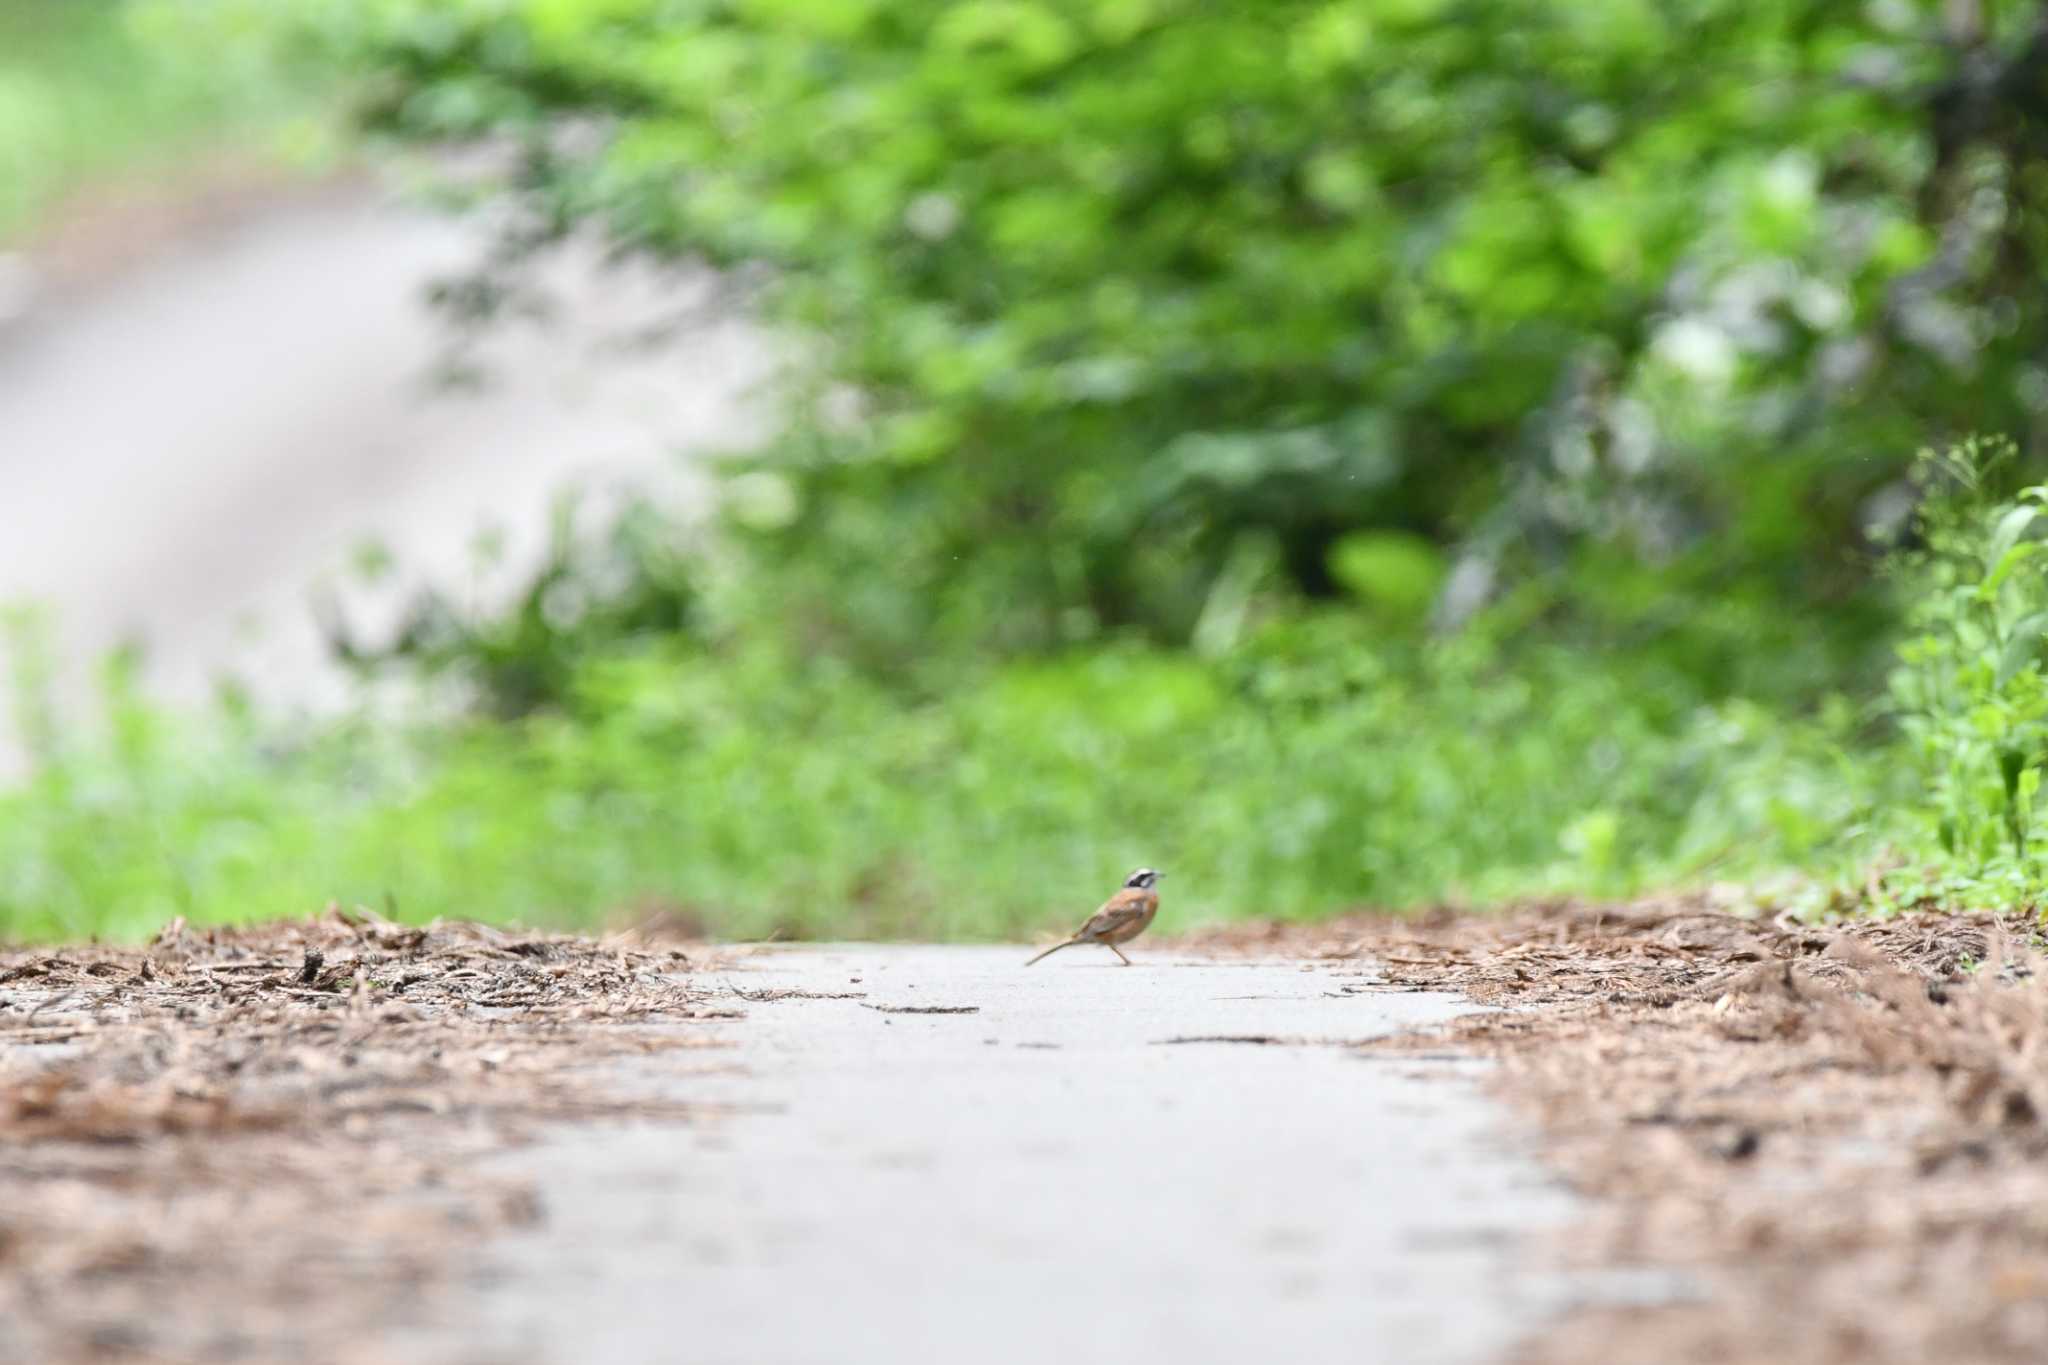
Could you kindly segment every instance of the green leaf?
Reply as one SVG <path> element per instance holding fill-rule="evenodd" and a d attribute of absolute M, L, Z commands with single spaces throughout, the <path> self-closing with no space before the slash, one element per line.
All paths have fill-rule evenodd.
<path fill-rule="evenodd" d="M 2005 641 L 1995 676 L 1996 685 L 2002 687 L 2018 672 L 2037 657 L 2042 637 L 2048 633 L 2048 612 L 2037 612 L 2023 618 L 2015 625 Z"/>
<path fill-rule="evenodd" d="M 1985 558 L 1995 565 L 2003 562 L 2014 547 L 2024 539 L 2037 539 L 2040 533 L 2035 525 L 2042 515 L 2038 508 L 2030 506 L 2015 506 L 1999 516 Z"/>
<path fill-rule="evenodd" d="M 1403 621 L 1419 621 L 1429 612 L 1446 575 L 1443 552 L 1424 538 L 1400 532 L 1354 532 L 1338 540 L 1327 555 L 1330 575 L 1361 603 L 1370 605 Z"/>
<path fill-rule="evenodd" d="M 1976 595 L 1980 600 L 1987 600 L 1993 596 L 2017 567 L 2042 549 L 2042 542 L 2035 540 L 2012 545 L 1996 558 L 1993 568 L 1977 588 Z"/>
<path fill-rule="evenodd" d="M 2026 764 L 2027 755 L 2024 750 L 2008 747 L 2000 750 L 1997 755 L 2003 791 L 2009 803 L 2017 790 L 2020 775 Z"/>

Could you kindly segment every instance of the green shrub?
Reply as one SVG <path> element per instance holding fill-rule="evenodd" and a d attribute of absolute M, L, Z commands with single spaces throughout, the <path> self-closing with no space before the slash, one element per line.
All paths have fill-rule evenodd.
<path fill-rule="evenodd" d="M 1927 492 L 1915 524 L 1915 539 L 1898 557 L 1898 578 L 1907 601 L 1907 629 L 1890 682 L 1891 701 L 1918 790 L 1896 808 L 1893 830 L 1903 862 L 1884 882 L 1887 895 L 1898 899 L 2005 903 L 2037 901 L 2043 884 L 2041 782 L 2048 759 L 2048 585 L 2048 486 L 2030 486 L 2008 494 L 2016 453 L 2007 442 L 1975 441 L 1944 453 L 1923 455 L 1920 477 Z"/>
<path fill-rule="evenodd" d="M 1689 552 L 1799 608 L 1829 611 L 1843 598 L 1867 500 L 1900 478 L 1914 446 L 1962 426 L 2037 433 L 2048 307 L 2038 289 L 2048 178 L 2039 174 L 2044 6 L 1835 5 L 1824 0 L 1580 0 L 972 0 L 463 0 L 216 0 L 353 83 L 365 126 L 410 142 L 486 142 L 510 153 L 479 193 L 519 208 L 510 237 L 524 250 L 594 227 L 626 251 L 722 268 L 789 337 L 796 361 L 785 431 L 750 468 L 763 600 L 819 638 L 892 670 L 959 642 L 1008 650 L 1055 648 L 1131 625 L 1171 642 L 1239 612 L 1251 557 L 1311 595 L 1355 587 L 1359 532 L 1412 536 L 1473 561 L 1463 586 L 1509 585 L 1571 543 L 1591 541 L 1652 565 Z"/>

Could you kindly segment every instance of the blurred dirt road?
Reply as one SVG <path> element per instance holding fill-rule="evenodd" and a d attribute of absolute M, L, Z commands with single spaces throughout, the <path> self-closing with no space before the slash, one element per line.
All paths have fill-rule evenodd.
<path fill-rule="evenodd" d="M 737 321 L 695 322 L 666 348 L 633 350 L 620 337 L 690 304 L 689 292 L 586 260 L 560 262 L 547 279 L 573 306 L 540 326 L 517 326 L 473 351 L 485 382 L 451 391 L 438 382 L 453 334 L 423 303 L 428 281 L 476 260 L 481 231 L 406 209 L 360 184 L 297 195 L 164 243 L 91 281 L 33 295 L 14 266 L 7 317 L 0 317 L 0 603 L 38 602 L 55 615 L 67 692 L 77 692 L 92 660 L 126 638 L 145 641 L 152 689 L 176 698 L 203 695 L 217 672 L 230 667 L 272 698 L 316 701 L 335 684 L 305 605 L 313 581 L 338 574 L 364 542 L 380 541 L 397 556 L 400 575 L 359 598 L 386 611 L 421 578 L 472 587 L 477 533 L 495 527 L 508 541 L 501 578 L 544 546 L 551 496 L 572 479 L 604 487 L 626 480 L 675 498 L 691 496 L 684 453 L 743 438 L 749 426 L 743 395 L 766 371 L 759 337 Z"/>

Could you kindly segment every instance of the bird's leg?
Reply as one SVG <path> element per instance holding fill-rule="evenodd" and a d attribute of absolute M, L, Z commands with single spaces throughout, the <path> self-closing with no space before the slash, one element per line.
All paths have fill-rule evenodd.
<path fill-rule="evenodd" d="M 1130 959 L 1124 955 L 1116 944 L 1112 943 L 1108 943 L 1104 946 L 1109 946 L 1114 953 L 1118 956 L 1123 965 L 1128 966 L 1132 965 Z"/>

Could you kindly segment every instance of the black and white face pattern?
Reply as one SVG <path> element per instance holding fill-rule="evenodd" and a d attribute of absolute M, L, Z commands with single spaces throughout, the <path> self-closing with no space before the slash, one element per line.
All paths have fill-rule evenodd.
<path fill-rule="evenodd" d="M 1125 881 L 1124 887 L 1148 890 L 1153 889 L 1164 874 L 1149 868 L 1140 868 L 1132 873 Z"/>

